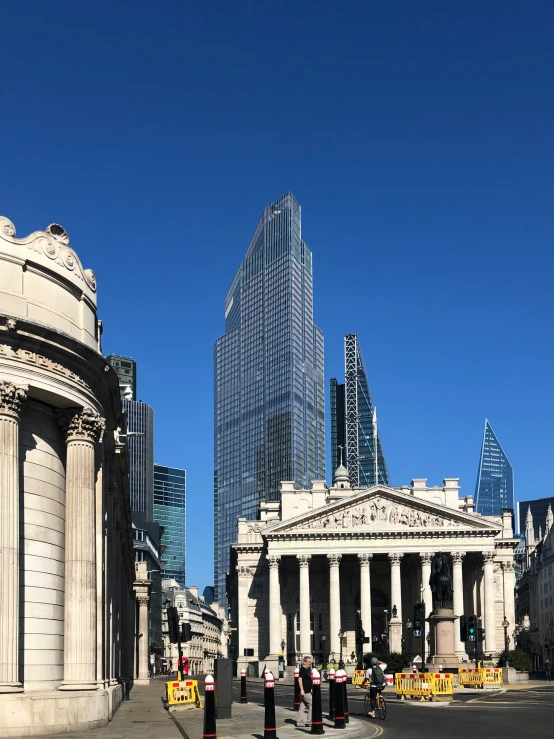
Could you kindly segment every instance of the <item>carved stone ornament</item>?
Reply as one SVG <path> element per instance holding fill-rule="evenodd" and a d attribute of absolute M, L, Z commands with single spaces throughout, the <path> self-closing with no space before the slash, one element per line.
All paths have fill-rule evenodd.
<path fill-rule="evenodd" d="M 272 554 L 273 555 L 267 555 L 267 557 L 268 563 L 270 568 L 278 568 L 280 562 L 281 556 Z"/>
<path fill-rule="evenodd" d="M 301 555 L 297 555 L 298 562 L 300 567 L 308 567 L 310 563 L 311 557 L 311 555 L 307 555 L 303 554 Z"/>
<path fill-rule="evenodd" d="M 430 565 L 434 557 L 434 553 L 420 553 L 420 555 L 421 563 L 425 565 Z"/>
<path fill-rule="evenodd" d="M 148 606 L 150 602 L 150 598 L 147 596 L 141 596 L 137 597 L 137 603 L 141 606 Z"/>
<path fill-rule="evenodd" d="M 237 565 L 237 571 L 238 577 L 243 578 L 250 577 L 251 575 L 251 571 L 249 566 L 241 565 Z"/>
<path fill-rule="evenodd" d="M 0 414 L 18 418 L 22 405 L 26 399 L 28 387 L 15 386 L 12 382 L 5 380 L 0 380 Z"/>
<path fill-rule="evenodd" d="M 390 559 L 391 566 L 400 566 L 402 558 L 403 558 L 403 554 L 399 553 L 388 554 L 389 561 Z"/>
<path fill-rule="evenodd" d="M 394 528 L 442 528 L 454 525 L 456 523 L 429 512 L 422 511 L 399 504 L 393 504 L 388 500 L 377 497 L 366 503 L 353 508 L 347 508 L 331 512 L 303 523 L 301 527 L 309 529 L 355 529 L 360 528 L 377 529 L 382 528 L 383 523 L 389 523 Z"/>
<path fill-rule="evenodd" d="M 466 552 L 453 552 L 452 555 L 452 559 L 454 564 L 462 564 L 464 558 L 466 554 Z"/>
<path fill-rule="evenodd" d="M 21 239 L 15 239 L 16 231 L 14 224 L 7 217 L 0 216 L 0 237 L 12 243 L 26 247 L 31 250 L 46 257 L 77 276 L 81 280 L 85 282 L 93 292 L 96 292 L 96 279 L 93 271 L 89 269 L 84 270 L 77 255 L 69 246 L 69 237 L 64 228 L 58 224 L 51 224 L 43 231 L 37 231 Z"/>
<path fill-rule="evenodd" d="M 103 432 L 105 428 L 105 420 L 94 411 L 90 409 L 74 412 L 65 419 L 67 424 L 65 431 L 66 435 L 66 442 L 69 443 L 75 441 L 85 441 L 94 444 L 101 440 Z"/>
<path fill-rule="evenodd" d="M 17 325 L 16 320 L 12 318 L 7 318 L 6 321 L 5 325 L 7 330 L 10 331 L 16 331 Z"/>
<path fill-rule="evenodd" d="M 484 552 L 483 555 L 484 563 L 486 564 L 493 563 L 494 561 L 495 556 L 495 552 Z"/>
<path fill-rule="evenodd" d="M 361 565 L 366 564 L 370 564 L 373 557 L 373 555 L 369 553 L 361 553 L 357 555 L 359 561 Z"/>
<path fill-rule="evenodd" d="M 513 562 L 509 561 L 508 562 L 504 562 L 502 563 L 502 567 L 503 571 L 509 573 L 513 573 L 514 571 L 514 566 Z"/>
<path fill-rule="evenodd" d="M 341 554 L 327 554 L 327 558 L 330 566 L 339 566 L 342 556 Z"/>

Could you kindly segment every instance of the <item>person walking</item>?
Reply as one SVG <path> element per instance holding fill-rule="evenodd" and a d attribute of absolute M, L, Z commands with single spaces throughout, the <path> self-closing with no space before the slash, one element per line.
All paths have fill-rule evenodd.
<path fill-rule="evenodd" d="M 546 681 L 551 681 L 551 663 L 549 659 L 546 659 L 544 664 L 545 670 Z"/>
<path fill-rule="evenodd" d="M 301 668 L 300 666 L 298 679 L 300 692 L 300 705 L 298 713 L 297 727 L 307 726 L 311 726 L 312 716 L 312 656 L 304 656 Z"/>

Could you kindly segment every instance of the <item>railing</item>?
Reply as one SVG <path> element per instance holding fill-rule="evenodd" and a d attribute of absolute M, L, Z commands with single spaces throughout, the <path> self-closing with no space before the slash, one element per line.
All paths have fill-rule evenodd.
<path fill-rule="evenodd" d="M 428 672 L 424 673 L 416 672 L 407 672 L 405 673 L 397 673 L 395 677 L 395 688 L 398 699 L 405 700 L 406 696 L 413 700 L 417 699 L 421 701 L 426 700 L 432 701 L 435 697 L 453 696 L 453 675 L 450 673 L 442 673 Z"/>

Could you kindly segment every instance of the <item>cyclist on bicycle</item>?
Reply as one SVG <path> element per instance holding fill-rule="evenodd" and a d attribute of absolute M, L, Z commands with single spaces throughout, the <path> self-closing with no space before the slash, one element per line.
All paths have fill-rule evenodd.
<path fill-rule="evenodd" d="M 370 667 L 367 669 L 362 687 L 366 686 L 369 682 L 370 700 L 371 710 L 368 714 L 370 717 L 375 718 L 376 699 L 377 694 L 382 692 L 386 688 L 385 672 L 387 665 L 386 663 L 382 662 L 376 657 L 372 657 L 370 661 Z"/>

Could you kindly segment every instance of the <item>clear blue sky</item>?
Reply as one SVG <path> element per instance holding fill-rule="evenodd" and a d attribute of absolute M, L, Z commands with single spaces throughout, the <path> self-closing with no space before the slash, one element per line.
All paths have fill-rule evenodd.
<path fill-rule="evenodd" d="M 499 1 L 300 2 L 141 0 L 4 0 L 0 5 L 2 90 L 0 211 L 14 221 L 20 236 L 58 221 L 65 227 L 84 266 L 95 269 L 99 287 L 99 313 L 105 324 L 104 351 L 132 355 L 139 364 L 139 397 L 156 408 L 156 461 L 188 469 L 188 582 L 202 587 L 212 582 L 213 343 L 223 331 L 224 298 L 264 206 L 290 189 L 303 205 L 303 233 L 314 254 L 316 320 L 326 335 L 326 380 L 343 372 L 343 333 L 358 332 L 370 379 L 392 483 L 406 484 L 414 477 L 427 477 L 431 485 L 459 475 L 464 494 L 474 490 L 484 419 L 489 418 L 514 467 L 518 499 L 551 494 L 554 427 L 552 408 L 553 245 L 554 3 Z"/>

